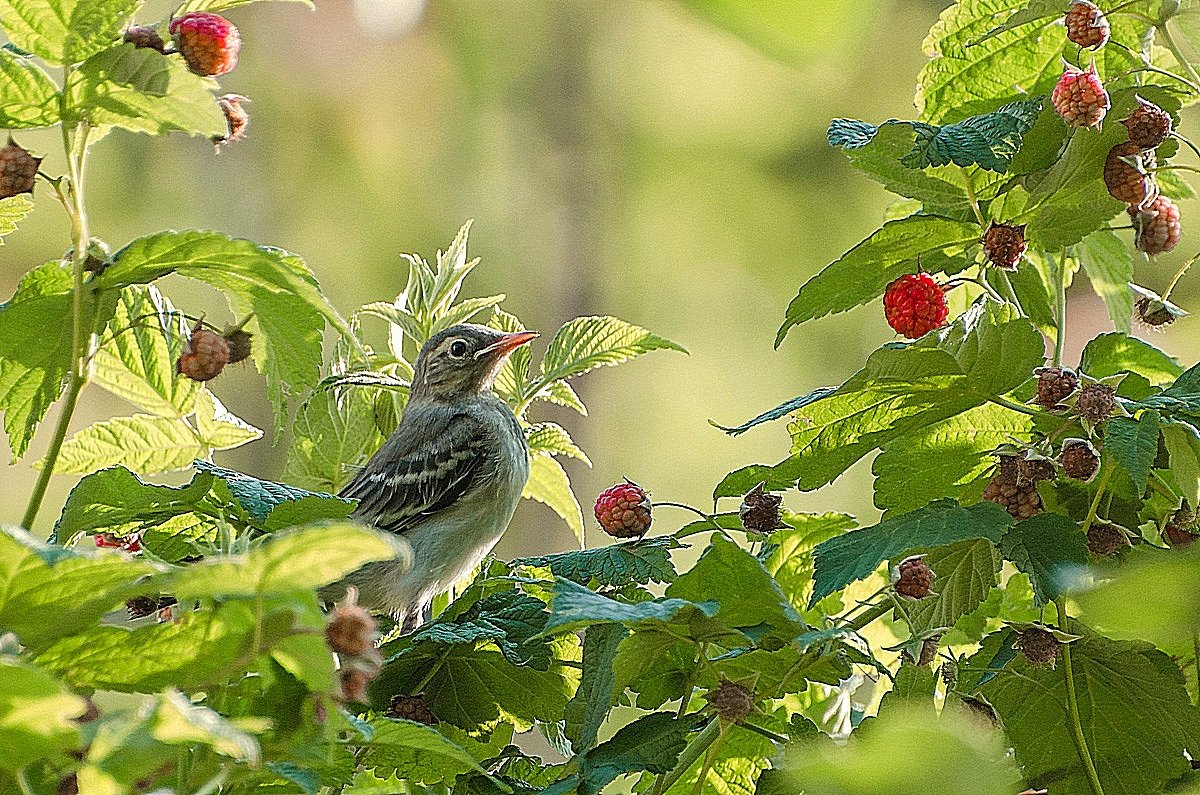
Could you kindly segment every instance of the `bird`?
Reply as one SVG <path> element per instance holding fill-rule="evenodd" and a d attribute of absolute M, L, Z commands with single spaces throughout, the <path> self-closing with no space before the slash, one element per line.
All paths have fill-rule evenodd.
<path fill-rule="evenodd" d="M 358 501 L 350 518 L 403 537 L 412 549 L 412 567 L 399 560 L 372 562 L 349 574 L 324 597 L 356 588 L 358 603 L 371 611 L 392 615 L 407 633 L 425 621 L 432 598 L 469 574 L 495 546 L 509 524 L 530 474 L 529 454 L 524 432 L 512 410 L 491 388 L 509 355 L 538 336 L 533 330 L 508 333 L 477 324 L 462 323 L 433 334 L 420 349 L 400 425 L 338 495 Z"/>

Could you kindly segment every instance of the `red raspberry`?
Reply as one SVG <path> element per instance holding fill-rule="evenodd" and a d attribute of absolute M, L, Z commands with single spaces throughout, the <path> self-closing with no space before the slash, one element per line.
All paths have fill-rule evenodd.
<path fill-rule="evenodd" d="M 27 151 L 15 143 L 10 136 L 7 146 L 0 150 L 0 199 L 13 197 L 23 193 L 32 193 L 36 177 L 42 158 L 35 158 Z"/>
<path fill-rule="evenodd" d="M 982 243 L 983 249 L 990 263 L 995 267 L 1008 271 L 1016 270 L 1017 265 L 1027 248 L 1027 244 L 1024 237 L 1025 225 L 1017 226 L 1005 224 L 1000 224 L 993 222 L 983 236 Z"/>
<path fill-rule="evenodd" d="M 1136 229 L 1134 242 L 1137 249 L 1149 255 L 1154 255 L 1170 252 L 1179 242 L 1182 232 L 1179 210 L 1175 203 L 1165 196 L 1158 196 L 1141 210 L 1131 207 L 1127 210 Z"/>
<path fill-rule="evenodd" d="M 1143 207 L 1157 196 L 1158 192 L 1151 172 L 1156 167 L 1156 160 L 1153 151 L 1143 151 L 1141 147 L 1131 141 L 1114 145 L 1107 155 L 1103 171 L 1103 178 L 1109 193 L 1116 199 L 1136 207 Z"/>
<path fill-rule="evenodd" d="M 604 491 L 598 496 L 594 508 L 594 515 L 604 531 L 611 536 L 619 538 L 639 538 L 645 535 L 652 523 L 651 503 L 647 494 L 641 487 L 627 480 L 625 483 L 615 485 Z"/>
<path fill-rule="evenodd" d="M 202 76 L 216 77 L 228 73 L 236 67 L 241 41 L 238 29 L 227 20 L 219 15 L 203 12 L 191 12 L 173 20 L 168 28 L 174 38 L 177 48 L 184 58 L 191 71 Z"/>
<path fill-rule="evenodd" d="M 165 42 L 155 28 L 148 26 L 132 26 L 124 32 L 124 41 L 133 44 L 138 48 L 151 48 L 161 53 L 165 52 Z"/>
<path fill-rule="evenodd" d="M 1088 127 L 1098 127 L 1110 105 L 1110 100 L 1098 76 L 1094 61 L 1087 70 L 1080 70 L 1068 65 L 1055 87 L 1051 97 L 1053 106 L 1058 113 L 1070 126 Z"/>
<path fill-rule="evenodd" d="M 890 327 L 900 334 L 910 339 L 915 339 L 945 324 L 948 313 L 944 289 L 925 273 L 902 275 L 887 286 L 884 297 L 885 316 Z"/>
<path fill-rule="evenodd" d="M 142 548 L 140 541 L 141 537 L 140 533 L 136 533 L 129 535 L 119 537 L 111 533 L 99 533 L 93 536 L 96 547 L 101 548 L 118 549 L 125 552 L 132 553 L 140 552 Z"/>
<path fill-rule="evenodd" d="M 241 102 L 250 102 L 245 96 L 234 94 L 226 94 L 218 98 L 218 102 L 225 116 L 228 129 L 227 135 L 221 136 L 216 136 L 212 140 L 219 153 L 221 146 L 230 143 L 244 139 L 250 118 L 246 110 L 241 106 Z"/>
<path fill-rule="evenodd" d="M 192 332 L 183 354 L 177 362 L 177 372 L 197 381 L 207 381 L 219 375 L 230 358 L 229 346 L 225 338 L 197 323 Z"/>
<path fill-rule="evenodd" d="M 1094 4 L 1085 0 L 1074 0 L 1064 18 L 1068 39 L 1083 48 L 1098 48 L 1107 42 L 1110 32 L 1110 26 L 1103 12 Z"/>
<path fill-rule="evenodd" d="M 914 599 L 921 599 L 930 595 L 935 574 L 921 556 L 914 556 L 906 559 L 899 564 L 897 581 L 893 585 L 894 590 L 901 595 Z"/>
<path fill-rule="evenodd" d="M 1079 382 L 1078 376 L 1070 369 L 1058 367 L 1040 367 L 1034 370 L 1034 375 L 1038 377 L 1036 402 L 1047 410 L 1052 411 L 1060 407 L 1061 402 L 1071 395 L 1078 388 Z"/>
<path fill-rule="evenodd" d="M 1172 133 L 1172 119 L 1169 113 L 1140 97 L 1135 97 L 1139 105 L 1121 122 L 1127 129 L 1130 142 L 1143 149 L 1154 149 L 1163 143 Z"/>

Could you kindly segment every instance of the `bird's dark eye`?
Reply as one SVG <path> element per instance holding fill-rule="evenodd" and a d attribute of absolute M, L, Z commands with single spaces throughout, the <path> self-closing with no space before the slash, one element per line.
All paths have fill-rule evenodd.
<path fill-rule="evenodd" d="M 467 346 L 466 342 L 460 339 L 461 340 L 455 340 L 450 346 L 449 351 L 451 355 L 457 358 L 461 358 L 465 356 L 467 352 Z"/>

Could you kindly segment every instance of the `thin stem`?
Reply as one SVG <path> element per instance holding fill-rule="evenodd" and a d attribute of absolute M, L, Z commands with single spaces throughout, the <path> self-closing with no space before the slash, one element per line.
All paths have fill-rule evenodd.
<path fill-rule="evenodd" d="M 1200 168 L 1184 164 L 1169 164 L 1147 169 L 1145 170 L 1149 173 L 1154 173 L 1162 171 L 1186 171 L 1196 173 L 1200 173 Z"/>
<path fill-rule="evenodd" d="M 1018 298 L 1007 271 L 1000 270 L 999 274 L 1006 291 L 1007 297 L 1014 307 L 1015 306 L 1021 315 L 1027 315 L 1022 306 Z"/>
<path fill-rule="evenodd" d="M 857 618 L 847 623 L 843 628 L 853 631 L 857 631 L 862 629 L 879 618 L 885 615 L 895 607 L 892 599 L 889 597 L 865 612 Z"/>
<path fill-rule="evenodd" d="M 1187 138 L 1177 131 L 1172 131 L 1171 135 L 1175 138 L 1183 143 L 1194 153 L 1198 156 L 1200 156 L 1200 149 Z"/>
<path fill-rule="evenodd" d="M 1193 256 L 1183 263 L 1172 279 L 1162 297 L 1164 301 L 1169 299 L 1170 295 L 1186 272 L 1197 259 L 1200 258 L 1200 253 Z"/>
<path fill-rule="evenodd" d="M 1078 700 L 1074 678 L 1070 643 L 1065 643 L 1061 646 L 1063 669 L 1067 693 L 1067 706 L 1072 736 L 1080 759 L 1086 771 L 1093 795 L 1105 795 L 1082 729 Z M 1066 617 L 1065 601 L 1061 598 L 1055 601 L 1059 629 L 1065 631 Z"/>
<path fill-rule="evenodd" d="M 702 766 L 698 774 L 697 779 L 693 788 L 693 795 L 699 795 L 703 790 L 703 785 L 711 767 L 716 753 L 719 749 L 728 735 L 726 730 L 726 726 L 722 724 L 720 733 L 716 739 L 708 749 L 705 754 Z"/>
<path fill-rule="evenodd" d="M 28 782 L 25 775 L 25 769 L 22 768 L 15 771 L 15 776 L 22 795 L 35 795 L 34 791 Z"/>
<path fill-rule="evenodd" d="M 980 209 L 978 199 L 974 189 L 972 175 L 967 172 L 965 168 L 960 166 L 959 169 L 963 176 L 964 188 L 974 214 L 980 226 L 985 226 L 985 220 Z"/>
<path fill-rule="evenodd" d="M 1046 413 L 1026 405 L 1017 402 L 1003 396 L 994 396 L 988 399 L 992 403 L 1029 416 L 1037 418 L 1047 417 Z"/>
<path fill-rule="evenodd" d="M 22 521 L 22 526 L 31 531 L 42 503 L 51 477 L 54 471 L 54 464 L 65 440 L 66 434 L 82 388 L 86 382 L 73 374 L 69 379 L 65 397 L 43 466 L 39 473 Z"/>
<path fill-rule="evenodd" d="M 1158 29 L 1167 47 L 1187 73 L 1191 81 L 1193 87 L 1200 93 L 1200 75 L 1192 65 L 1190 61 L 1183 53 L 1170 31 L 1168 25 L 1164 23 Z"/>
<path fill-rule="evenodd" d="M 452 647 L 447 645 L 447 649 L 440 656 L 413 690 L 410 694 L 414 696 L 421 694 L 434 677 L 448 657 Z"/>
<path fill-rule="evenodd" d="M 1058 269 L 1056 283 L 1056 317 L 1057 325 L 1053 366 L 1060 367 L 1062 363 L 1065 348 L 1066 328 L 1066 257 L 1065 252 L 1058 258 Z"/>
<path fill-rule="evenodd" d="M 790 743 L 790 738 L 784 736 L 776 733 L 770 730 L 747 721 L 744 721 L 738 725 L 744 728 L 760 735 L 778 744 L 786 744 Z"/>
<path fill-rule="evenodd" d="M 1107 466 L 1102 473 L 1097 488 L 1097 492 L 1090 505 L 1089 510 L 1082 527 L 1082 530 L 1085 535 L 1091 527 L 1096 518 L 1100 502 L 1114 470 L 1113 466 Z"/>
<path fill-rule="evenodd" d="M 706 513 L 699 509 L 687 504 L 668 501 L 652 503 L 652 508 L 663 507 L 673 507 L 689 511 L 700 517 L 718 531 L 722 533 L 726 533 L 727 529 L 720 526 L 713 514 Z M 680 534 L 683 528 L 675 534 L 675 538 L 684 538 L 702 532 L 706 530 L 695 530 L 685 534 Z"/>
<path fill-rule="evenodd" d="M 676 764 L 670 772 L 658 776 L 651 790 L 651 795 L 661 795 L 682 777 L 691 766 L 701 757 L 723 732 L 723 728 L 719 719 L 712 719 L 688 744 L 680 755 Z"/>

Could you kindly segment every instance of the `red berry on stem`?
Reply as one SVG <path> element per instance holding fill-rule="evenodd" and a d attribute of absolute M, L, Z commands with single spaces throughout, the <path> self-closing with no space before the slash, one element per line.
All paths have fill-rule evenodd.
<path fill-rule="evenodd" d="M 1158 194 L 1157 188 L 1151 173 L 1157 164 L 1153 151 L 1145 151 L 1131 140 L 1113 146 L 1106 158 L 1103 171 L 1103 178 L 1109 193 L 1116 199 L 1136 207 L 1142 207 L 1154 199 Z"/>
<path fill-rule="evenodd" d="M 1181 238 L 1182 232 L 1179 209 L 1172 200 L 1164 196 L 1159 196 L 1139 210 L 1131 206 L 1128 211 L 1135 227 L 1134 247 L 1150 256 L 1169 252 L 1175 248 Z"/>
<path fill-rule="evenodd" d="M 604 531 L 611 536 L 619 538 L 638 538 L 644 536 L 650 527 L 652 520 L 652 512 L 650 500 L 646 492 L 637 484 L 627 481 L 611 487 L 599 495 L 594 506 L 594 515 Z"/>
<path fill-rule="evenodd" d="M 168 28 L 174 38 L 177 48 L 184 58 L 191 71 L 202 76 L 216 77 L 232 71 L 236 66 L 241 43 L 239 31 L 233 24 L 219 15 L 205 12 L 191 12 L 173 20 Z"/>
<path fill-rule="evenodd" d="M 197 381 L 208 381 L 220 374 L 230 358 L 229 345 L 225 338 L 215 332 L 204 328 L 198 322 L 192 332 L 184 352 L 177 361 L 177 372 Z"/>
<path fill-rule="evenodd" d="M 887 286 L 884 297 L 885 316 L 890 327 L 898 333 L 910 339 L 915 339 L 944 324 L 949 314 L 944 289 L 925 273 L 902 275 Z"/>
<path fill-rule="evenodd" d="M 1098 76 L 1094 61 L 1087 70 L 1080 70 L 1068 64 L 1050 96 L 1056 112 L 1071 126 L 1088 127 L 1098 127 L 1110 106 L 1110 100 Z"/>
<path fill-rule="evenodd" d="M 7 145 L 0 150 L 0 199 L 13 197 L 23 193 L 32 193 L 36 177 L 42 158 L 35 158 L 29 152 L 18 145 L 10 137 Z"/>
<path fill-rule="evenodd" d="M 1073 0 L 1064 18 L 1068 40 L 1084 48 L 1098 48 L 1107 42 L 1110 34 L 1110 27 L 1107 19 L 1099 7 L 1087 0 Z"/>
<path fill-rule="evenodd" d="M 1005 270 L 1015 270 L 1027 247 L 1024 235 L 1025 225 L 1017 226 L 993 222 L 983 236 L 982 243 L 983 249 L 990 263 L 995 267 Z"/>
<path fill-rule="evenodd" d="M 1156 105 L 1137 96 L 1138 105 L 1122 123 L 1127 129 L 1130 142 L 1142 149 L 1154 149 L 1163 143 L 1172 132 L 1172 119 L 1169 113 Z"/>
<path fill-rule="evenodd" d="M 922 599 L 931 593 L 932 584 L 935 574 L 921 556 L 907 558 L 898 565 L 898 578 L 893 587 L 896 592 L 904 596 L 914 599 Z"/>

